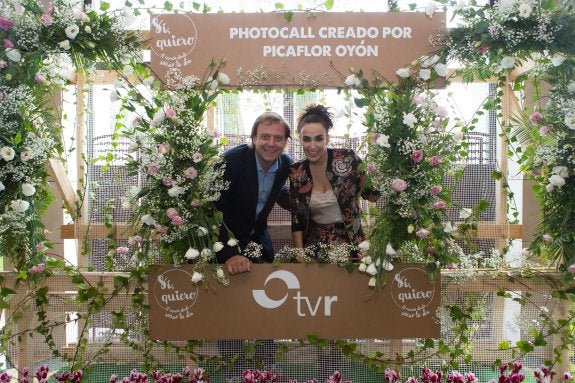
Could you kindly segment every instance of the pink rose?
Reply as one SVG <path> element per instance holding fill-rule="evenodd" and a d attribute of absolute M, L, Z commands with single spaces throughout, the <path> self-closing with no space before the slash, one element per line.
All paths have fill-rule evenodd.
<path fill-rule="evenodd" d="M 5 61 L 1 60 L 0 61 L 0 69 L 3 69 L 7 67 L 7 63 Z"/>
<path fill-rule="evenodd" d="M 401 192 L 407 189 L 407 182 L 401 179 L 397 178 L 396 178 L 392 180 L 390 185 L 393 191 L 397 192 Z"/>
<path fill-rule="evenodd" d="M 543 116 L 539 113 L 538 112 L 534 112 L 529 118 L 529 119 L 534 126 L 538 126 L 542 121 L 543 120 Z"/>
<path fill-rule="evenodd" d="M 164 226 L 157 224 L 154 227 L 155 231 L 158 233 L 162 234 L 167 232 L 168 230 L 168 228 Z"/>
<path fill-rule="evenodd" d="M 220 131 L 216 129 L 215 128 L 212 132 L 212 137 L 217 138 L 219 138 L 221 135 Z"/>
<path fill-rule="evenodd" d="M 10 20 L 0 16 L 0 29 L 7 31 L 13 27 L 15 23 L 14 22 Z"/>
<path fill-rule="evenodd" d="M 158 173 L 159 169 L 160 168 L 157 165 L 153 164 L 150 165 L 149 165 L 147 169 L 147 173 L 150 175 L 156 175 Z"/>
<path fill-rule="evenodd" d="M 33 266 L 27 271 L 31 274 L 40 274 L 44 271 L 45 267 L 45 265 L 43 264 L 38 264 Z"/>
<path fill-rule="evenodd" d="M 171 217 L 171 221 L 173 225 L 181 225 L 185 222 L 184 221 L 179 215 L 176 215 Z"/>
<path fill-rule="evenodd" d="M 437 166 L 441 164 L 442 162 L 442 161 L 441 157 L 435 155 L 431 157 L 430 162 L 432 166 Z"/>
<path fill-rule="evenodd" d="M 125 255 L 129 254 L 129 248 L 120 246 L 115 249 L 115 253 L 119 255 Z"/>
<path fill-rule="evenodd" d="M 192 199 L 191 205 L 192 207 L 197 208 L 201 206 L 202 205 L 200 201 L 195 199 L 193 201 Z"/>
<path fill-rule="evenodd" d="M 369 164 L 367 170 L 368 174 L 374 174 L 376 171 L 376 166 L 373 164 Z"/>
<path fill-rule="evenodd" d="M 484 45 L 480 46 L 477 50 L 476 49 L 477 53 L 482 54 L 487 52 L 488 51 L 488 47 L 487 45 Z"/>
<path fill-rule="evenodd" d="M 412 162 L 416 164 L 421 162 L 423 159 L 424 155 L 422 150 L 418 149 L 419 150 L 415 150 L 411 155 L 411 158 Z"/>
<path fill-rule="evenodd" d="M 3 43 L 4 47 L 9 48 L 14 48 L 15 45 L 14 44 L 11 40 L 7 39 L 3 39 Z"/>
<path fill-rule="evenodd" d="M 549 126 L 543 125 L 545 126 L 541 126 L 540 131 L 539 130 L 541 136 L 548 136 L 550 133 L 551 132 L 551 128 Z"/>
<path fill-rule="evenodd" d="M 166 211 L 167 216 L 171 219 L 173 219 L 171 218 L 178 215 L 178 214 L 177 210 L 173 208 L 168 208 Z"/>
<path fill-rule="evenodd" d="M 197 170 L 193 167 L 188 167 L 184 172 L 185 177 L 189 179 L 194 179 L 196 178 L 198 174 Z"/>
<path fill-rule="evenodd" d="M 41 84 L 46 84 L 48 83 L 44 76 L 40 74 L 36 74 L 34 78 L 36 82 L 36 83 Z"/>
<path fill-rule="evenodd" d="M 171 119 L 171 118 L 175 117 L 176 113 L 174 109 L 170 108 L 167 108 L 165 111 L 165 113 L 166 117 Z"/>
<path fill-rule="evenodd" d="M 443 118 L 447 117 L 449 113 L 447 108 L 443 107 L 444 106 L 439 106 L 436 111 L 437 115 L 442 118 Z"/>
<path fill-rule="evenodd" d="M 167 187 L 171 187 L 173 185 L 173 181 L 172 178 L 168 177 L 164 177 L 162 180 L 162 184 Z"/>
<path fill-rule="evenodd" d="M 442 189 L 442 186 L 440 185 L 434 185 L 431 190 L 431 194 L 435 196 L 436 196 L 441 193 Z"/>
<path fill-rule="evenodd" d="M 446 202 L 442 200 L 438 200 L 440 201 L 437 201 L 432 204 L 432 208 L 437 210 L 445 208 L 446 204 Z"/>
<path fill-rule="evenodd" d="M 45 26 L 49 26 L 53 24 L 53 19 L 51 15 L 49 14 L 43 14 L 40 18 L 41 23 Z"/>
<path fill-rule="evenodd" d="M 425 238 L 431 233 L 426 229 L 420 229 L 415 233 L 418 238 Z"/>

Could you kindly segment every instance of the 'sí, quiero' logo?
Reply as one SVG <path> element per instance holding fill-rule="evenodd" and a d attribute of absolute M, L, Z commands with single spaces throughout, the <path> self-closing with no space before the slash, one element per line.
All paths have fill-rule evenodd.
<path fill-rule="evenodd" d="M 331 305 L 338 300 L 337 296 L 319 296 L 313 303 L 311 297 L 302 295 L 300 289 L 300 283 L 296 275 L 286 270 L 279 270 L 269 274 L 264 283 L 264 288 L 271 280 L 278 279 L 284 282 L 288 290 L 282 298 L 273 300 L 266 294 L 265 290 L 253 290 L 252 295 L 257 304 L 267 309 L 276 309 L 285 303 L 289 296 L 289 290 L 297 290 L 293 298 L 296 302 L 298 316 L 305 316 L 308 314 L 315 317 L 318 313 L 323 300 L 323 316 L 331 316 Z"/>
<path fill-rule="evenodd" d="M 431 313 L 427 307 L 431 304 L 434 296 L 435 289 L 429 282 L 424 270 L 417 268 L 408 268 L 401 271 L 397 272 L 391 281 L 391 294 L 394 302 L 401 310 L 401 315 L 408 318 L 418 318 L 427 316 Z"/>
<path fill-rule="evenodd" d="M 179 269 L 170 269 L 165 271 L 156 278 L 154 289 L 154 297 L 159 306 L 165 311 L 165 317 L 171 319 L 183 319 L 191 317 L 193 313 L 191 309 L 198 297 L 198 289 L 197 284 L 192 282 L 192 275 L 186 271 L 178 268 Z"/>

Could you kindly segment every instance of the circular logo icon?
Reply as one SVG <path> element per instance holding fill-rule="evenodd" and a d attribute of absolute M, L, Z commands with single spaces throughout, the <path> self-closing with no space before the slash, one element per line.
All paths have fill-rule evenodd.
<path fill-rule="evenodd" d="M 397 306 L 401 309 L 402 315 L 406 317 L 421 317 L 429 315 L 431 312 L 426 307 L 430 305 L 433 299 L 435 291 L 433 284 L 431 284 L 424 270 L 417 268 L 407 268 L 396 273 L 391 282 L 391 292 L 393 300 Z"/>
<path fill-rule="evenodd" d="M 170 269 L 159 275 L 154 283 L 153 289 L 154 293 L 154 297 L 157 303 L 162 309 L 166 311 L 166 315 L 175 318 L 185 318 L 192 315 L 191 308 L 195 303 L 198 297 L 198 287 L 196 283 L 192 282 L 192 275 L 186 271 L 181 269 Z"/>
<path fill-rule="evenodd" d="M 159 57 L 163 60 L 175 65 L 191 54 L 197 44 L 198 38 L 198 33 L 196 25 L 188 13 L 183 15 L 160 15 L 151 19 L 150 25 L 152 40 L 150 46 L 151 50 Z"/>

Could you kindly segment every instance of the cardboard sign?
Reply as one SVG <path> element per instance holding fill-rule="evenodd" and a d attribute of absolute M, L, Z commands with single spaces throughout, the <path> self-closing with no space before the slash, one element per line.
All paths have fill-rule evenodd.
<path fill-rule="evenodd" d="M 201 79 L 211 60 L 226 59 L 226 64 L 222 71 L 230 78 L 232 87 L 276 87 L 299 88 L 337 87 L 343 86 L 345 77 L 351 74 L 350 68 L 361 69 L 367 79 L 382 78 L 389 82 L 397 81 L 396 70 L 423 56 L 439 51 L 442 47 L 438 43 L 445 32 L 445 14 L 437 13 L 430 18 L 424 13 L 373 13 L 329 13 L 314 14 L 296 13 L 289 22 L 280 13 L 234 14 L 171 14 L 151 15 L 151 68 L 158 78 L 165 82 L 167 71 L 171 68 L 177 69 L 185 76 L 194 75 Z"/>
<path fill-rule="evenodd" d="M 191 281 L 194 270 L 192 264 L 176 268 L 172 265 L 160 265 L 149 275 L 150 329 L 151 338 L 159 340 L 218 339 L 301 339 L 313 334 L 325 339 L 374 338 L 400 339 L 405 338 L 440 338 L 440 326 L 435 314 L 442 296 L 439 276 L 431 283 L 421 265 L 399 264 L 387 274 L 387 285 L 368 300 L 367 296 L 373 292 L 368 286 L 369 277 L 359 272 L 348 272 L 344 268 L 334 265 L 283 264 L 279 267 L 268 264 L 253 264 L 251 272 L 230 277 L 230 285 L 226 287 L 214 280 L 205 281 L 197 284 Z"/>

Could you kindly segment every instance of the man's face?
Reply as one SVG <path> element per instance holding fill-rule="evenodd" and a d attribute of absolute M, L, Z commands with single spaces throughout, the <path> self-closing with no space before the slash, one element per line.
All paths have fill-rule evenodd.
<path fill-rule="evenodd" d="M 285 129 L 281 122 L 267 121 L 263 121 L 258 127 L 256 136 L 251 140 L 255 149 L 256 154 L 263 169 L 267 171 L 269 168 L 283 152 L 287 142 Z"/>

